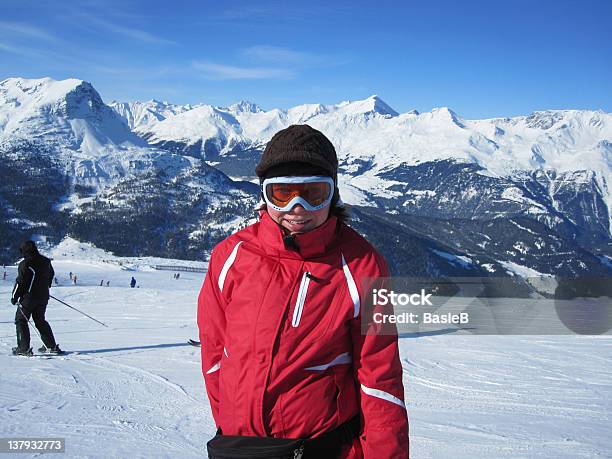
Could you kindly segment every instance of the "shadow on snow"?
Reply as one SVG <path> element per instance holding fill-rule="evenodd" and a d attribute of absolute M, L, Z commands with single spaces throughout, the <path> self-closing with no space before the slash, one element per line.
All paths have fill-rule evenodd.
<path fill-rule="evenodd" d="M 77 351 L 80 355 L 95 354 L 103 353 L 124 351 L 139 350 L 160 349 L 164 348 L 183 347 L 194 347 L 186 342 L 183 343 L 172 343 L 152 345 L 138 346 L 126 347 L 112 348 L 89 350 Z"/>

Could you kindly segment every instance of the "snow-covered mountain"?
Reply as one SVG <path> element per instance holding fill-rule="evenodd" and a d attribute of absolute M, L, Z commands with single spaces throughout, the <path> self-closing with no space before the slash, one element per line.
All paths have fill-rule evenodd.
<path fill-rule="evenodd" d="M 469 121 L 447 108 L 399 114 L 378 96 L 328 105 L 306 104 L 286 109 L 265 110 L 250 101 L 219 108 L 208 104 L 178 105 L 155 101 L 105 104 L 90 83 L 77 80 L 29 80 L 14 78 L 0 82 L 0 172 L 5 178 L 0 197 L 6 203 L 0 216 L 17 228 L 44 228 L 46 211 L 60 212 L 52 221 L 59 229 L 129 256 L 164 249 L 169 256 L 195 255 L 248 220 L 251 206 L 243 203 L 256 199 L 257 187 L 245 182 L 232 182 L 225 174 L 250 179 L 265 145 L 276 131 L 293 124 L 307 123 L 324 132 L 336 146 L 340 162 L 340 187 L 343 200 L 355 207 L 353 225 L 377 242 L 399 273 L 503 274 L 514 271 L 569 275 L 608 272 L 612 264 L 611 193 L 612 115 L 603 112 L 568 110 L 542 111 L 528 116 Z M 41 185 L 41 170 L 46 170 L 42 188 L 27 188 L 39 205 L 24 204 L 23 189 L 35 177 Z M 137 243 L 141 226 L 150 242 Z M 376 230 L 381 220 L 387 225 L 385 235 Z M 127 232 L 124 222 L 129 221 L 138 229 Z M 69 215 L 67 228 L 62 227 L 64 213 Z M 406 262 L 417 251 L 421 258 Z M 177 244 L 184 232 L 189 238 Z"/>
<path fill-rule="evenodd" d="M 265 145 L 276 131 L 292 124 L 307 123 L 324 132 L 333 142 L 349 173 L 351 164 L 366 160 L 372 162 L 371 172 L 376 173 L 402 163 L 412 165 L 428 161 L 453 158 L 462 161 L 476 163 L 492 173 L 501 176 L 513 171 L 547 168 L 565 171 L 581 167 L 592 170 L 609 171 L 612 166 L 610 156 L 612 145 L 612 115 L 601 111 L 555 110 L 536 112 L 528 116 L 479 120 L 466 120 L 448 108 L 438 108 L 426 113 L 411 112 L 399 114 L 376 95 L 366 99 L 333 105 L 307 104 L 284 110 L 275 109 L 263 112 L 258 106 L 245 102 L 227 108 L 205 105 L 176 107 L 164 104 L 157 113 L 152 103 L 143 104 L 138 102 L 113 105 L 135 132 L 149 135 L 154 142 L 171 141 L 189 145 L 230 138 L 234 142 L 222 142 L 217 154 L 228 154 L 236 142 L 245 145 Z M 145 105 L 156 114 L 141 122 L 138 115 Z M 170 115 L 169 106 L 176 115 Z"/>
<path fill-rule="evenodd" d="M 236 147 L 263 147 L 277 131 L 292 124 L 312 123 L 322 119 L 357 118 L 362 116 L 366 119 L 377 118 L 389 119 L 399 115 L 376 95 L 365 100 L 354 102 L 345 102 L 335 105 L 309 104 L 300 105 L 286 110 L 277 109 L 265 111 L 255 104 L 245 101 L 226 107 L 218 107 L 204 104 L 179 106 L 167 104 L 161 104 L 154 101 L 145 103 L 137 102 L 122 103 L 114 102 L 110 104 L 122 117 L 129 127 L 155 145 L 171 143 L 184 145 L 186 149 L 193 152 L 193 147 L 198 145 L 200 154 L 204 157 L 230 154 Z M 145 110 L 148 116 L 141 115 Z"/>
<path fill-rule="evenodd" d="M 179 105 L 153 100 L 145 102 L 118 102 L 114 101 L 109 104 L 124 120 L 132 131 L 139 133 L 148 133 L 154 125 L 168 118 L 193 109 L 198 106 L 186 105 Z"/>
<path fill-rule="evenodd" d="M 47 78 L 35 80 L 11 78 L 0 82 L 0 145 L 5 149 L 19 149 L 21 145 L 36 145 L 41 148 L 52 149 L 54 158 L 62 163 L 77 183 L 96 186 L 106 184 L 132 173 L 136 173 L 155 168 L 171 169 L 176 173 L 192 166 L 186 158 L 179 156 L 173 157 L 163 150 L 154 149 L 128 128 L 117 113 L 104 103 L 98 93 L 89 82 L 73 79 L 58 81 Z"/>
<path fill-rule="evenodd" d="M 74 79 L 56 81 L 49 78 L 34 80 L 19 78 L 11 78 L 0 82 L 0 142 L 19 138 L 49 143 L 97 158 L 114 150 L 148 146 L 125 125 L 115 111 L 103 103 L 100 96 L 90 83 Z"/>
<path fill-rule="evenodd" d="M 25 233 L 43 235 L 56 240 L 67 233 L 98 243 L 103 242 L 119 253 L 142 251 L 174 252 L 193 257 L 213 242 L 224 236 L 238 225 L 235 208 L 246 201 L 255 201 L 253 186 L 231 181 L 225 174 L 196 158 L 191 158 L 151 146 L 129 128 L 118 113 L 106 105 L 90 83 L 74 79 L 58 81 L 47 78 L 36 80 L 12 78 L 0 82 L 0 228 L 3 238 L 2 248 L 9 257 Z M 217 215 L 216 221 L 208 221 L 207 213 Z M 223 222 L 228 222 L 226 228 L 218 229 Z"/>
<path fill-rule="evenodd" d="M 499 246 L 493 258 L 511 260 L 551 273 L 564 266 L 575 273 L 598 261 L 566 256 L 566 261 L 550 266 L 550 257 L 543 263 L 529 257 L 530 251 L 522 247 L 547 246 L 551 256 L 553 241 L 567 249 L 561 238 L 594 252 L 599 257 L 610 256 L 610 231 L 612 227 L 612 115 L 600 111 L 554 110 L 537 112 L 527 116 L 481 120 L 466 120 L 448 108 L 439 108 L 422 114 L 414 110 L 400 115 L 376 95 L 367 99 L 330 105 L 312 104 L 301 105 L 285 110 L 262 110 L 247 103 L 247 110 L 202 105 L 151 125 L 134 127 L 149 143 L 170 151 L 207 159 L 211 164 L 231 175 L 250 177 L 264 147 L 275 132 L 292 124 L 307 123 L 325 133 L 337 147 L 340 163 L 340 184 L 343 200 L 350 204 L 383 209 L 405 223 L 408 218 L 434 218 L 465 223 L 501 218 L 513 228 L 503 228 L 502 233 L 514 234 L 515 228 L 530 228 L 511 219 L 526 219 L 541 228 L 525 230 Z M 489 254 L 493 246 L 481 235 L 454 247 L 455 237 L 449 237 L 446 243 L 468 255 Z M 440 225 L 433 225 L 427 236 L 440 241 Z M 456 228 L 448 234 L 459 234 L 462 228 Z M 567 261 L 573 258 L 576 264 L 570 268 Z"/>
<path fill-rule="evenodd" d="M 439 108 L 425 113 L 411 112 L 399 114 L 376 95 L 363 100 L 330 105 L 313 104 L 301 105 L 285 110 L 262 111 L 259 107 L 237 110 L 234 106 L 227 108 L 204 105 L 189 109 L 185 107 L 179 114 L 171 116 L 160 112 L 157 123 L 131 123 L 140 107 L 139 103 L 123 104 L 132 108 L 120 111 L 132 128 L 153 144 L 213 160 L 220 156 L 240 156 L 240 151 L 261 149 L 275 132 L 292 124 L 308 123 L 326 134 L 336 146 L 344 175 L 341 179 L 348 186 L 345 201 L 356 204 L 370 204 L 367 195 L 386 196 L 397 194 L 392 191 L 395 182 L 388 172 L 398 167 L 413 166 L 426 162 L 451 159 L 480 166 L 480 173 L 498 177 L 512 176 L 521 171 L 550 170 L 563 173 L 584 170 L 593 171 L 595 181 L 606 203 L 608 214 L 612 216 L 612 115 L 599 111 L 560 110 L 536 112 L 528 116 L 467 121 L 448 108 Z M 553 198 L 557 184 L 549 190 Z"/>

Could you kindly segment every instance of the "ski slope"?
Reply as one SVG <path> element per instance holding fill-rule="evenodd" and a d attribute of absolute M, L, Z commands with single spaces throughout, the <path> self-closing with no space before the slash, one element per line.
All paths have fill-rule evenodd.
<path fill-rule="evenodd" d="M 154 271 L 151 264 L 175 264 L 179 261 L 146 259 L 119 259 L 90 247 L 73 245 L 54 250 L 54 264 L 60 283 L 51 293 L 109 325 L 105 328 L 51 299 L 47 315 L 61 348 L 80 353 L 67 356 L 25 358 L 8 355 L 15 344 L 14 309 L 8 301 L 17 269 L 7 266 L 8 279 L 0 284 L 0 437 L 66 437 L 66 457 L 194 458 L 205 457 L 205 443 L 214 435 L 215 429 L 200 370 L 199 349 L 187 345 L 187 339 L 197 337 L 196 300 L 204 274 L 182 272 L 179 280 L 174 280 L 172 271 Z M 456 336 L 450 329 L 434 333 L 403 336 L 400 341 L 406 399 L 411 427 L 411 457 L 416 458 L 566 458 L 609 457 L 610 415 L 612 408 L 612 337 Z M 67 275 L 71 271 L 78 275 L 77 286 L 71 284 Z M 32 329 L 32 345 L 37 349 L 41 341 Z M 132 274 L 140 288 L 128 288 Z M 99 287 L 101 279 L 110 280 L 110 287 Z"/>

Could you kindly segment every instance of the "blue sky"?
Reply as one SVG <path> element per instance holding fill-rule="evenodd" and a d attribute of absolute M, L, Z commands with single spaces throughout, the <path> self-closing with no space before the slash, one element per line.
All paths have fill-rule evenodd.
<path fill-rule="evenodd" d="M 177 103 L 208 103 L 225 106 L 240 100 L 253 100 L 265 109 L 286 108 L 303 103 L 333 103 L 378 95 L 399 112 L 447 106 L 469 119 L 527 114 L 535 110 L 568 108 L 612 110 L 612 1 L 521 0 L 495 1 L 316 1 L 304 2 L 276 1 L 173 1 L 58 0 L 54 1 L 0 0 L 0 79 L 15 76 L 34 78 L 49 76 L 56 79 L 74 77 L 91 81 L 106 101 L 159 99 Z"/>

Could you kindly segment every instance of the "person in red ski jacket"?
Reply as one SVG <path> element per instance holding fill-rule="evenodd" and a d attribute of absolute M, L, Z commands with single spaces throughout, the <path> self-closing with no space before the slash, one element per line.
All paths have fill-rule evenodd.
<path fill-rule="evenodd" d="M 362 284 L 364 279 L 390 276 L 385 260 L 366 240 L 345 224 L 346 215 L 337 186 L 337 157 L 333 145 L 322 133 L 306 125 L 294 125 L 277 133 L 268 144 L 256 169 L 261 181 L 265 204 L 258 222 L 228 237 L 214 248 L 198 302 L 198 319 L 202 357 L 202 370 L 214 420 L 223 435 L 287 438 L 326 439 L 321 449 L 327 454 L 314 454 L 307 440 L 304 457 L 381 458 L 407 458 L 409 454 L 408 425 L 397 336 L 362 334 L 361 321 L 366 292 Z"/>

